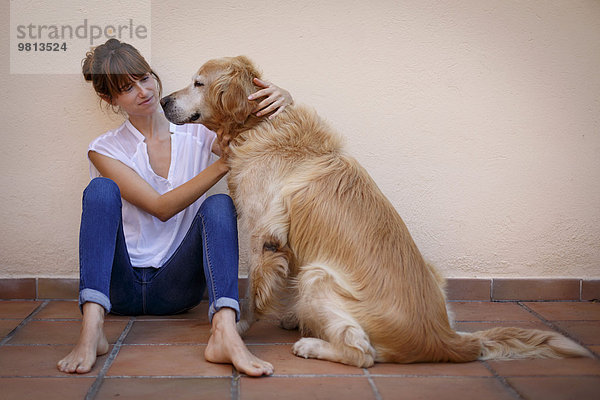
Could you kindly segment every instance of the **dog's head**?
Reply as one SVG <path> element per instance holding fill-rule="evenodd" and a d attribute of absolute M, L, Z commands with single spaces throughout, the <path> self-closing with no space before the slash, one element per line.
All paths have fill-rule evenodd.
<path fill-rule="evenodd" d="M 235 126 L 239 127 L 244 125 L 254 110 L 254 103 L 248 100 L 248 96 L 256 91 L 257 87 L 253 83 L 253 78 L 259 78 L 260 74 L 256 68 L 249 59 L 243 56 L 238 57 L 214 59 L 205 63 L 194 76 L 190 85 L 161 99 L 161 104 L 168 120 L 176 124 L 193 123 L 201 123 L 211 130 L 223 129 L 228 132 L 232 131 Z"/>

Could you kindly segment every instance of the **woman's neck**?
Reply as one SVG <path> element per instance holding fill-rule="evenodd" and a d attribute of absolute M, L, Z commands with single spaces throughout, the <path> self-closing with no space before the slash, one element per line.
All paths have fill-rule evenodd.
<path fill-rule="evenodd" d="M 130 123 L 144 136 L 146 140 L 160 139 L 164 136 L 169 135 L 169 122 L 166 118 L 163 113 L 158 110 L 150 115 L 130 115 L 129 118 Z"/>

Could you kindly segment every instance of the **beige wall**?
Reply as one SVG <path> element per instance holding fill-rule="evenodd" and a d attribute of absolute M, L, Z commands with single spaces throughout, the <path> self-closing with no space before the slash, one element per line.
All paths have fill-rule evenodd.
<path fill-rule="evenodd" d="M 393 1 L 190 0 L 170 2 L 152 1 L 152 51 L 150 61 L 164 81 L 165 93 L 186 85 L 193 71 L 207 59 L 220 56 L 246 54 L 262 67 L 265 77 L 290 90 L 297 102 L 310 103 L 346 138 L 349 150 L 365 166 L 405 220 L 424 256 L 450 277 L 600 277 L 600 0 L 518 1 L 501 0 Z M 81 193 L 88 180 L 86 149 L 89 141 L 121 120 L 101 110 L 90 88 L 79 75 L 9 75 L 9 0 L 1 0 L 0 73 L 2 126 L 0 216 L 0 277 L 77 277 L 77 243 Z"/>

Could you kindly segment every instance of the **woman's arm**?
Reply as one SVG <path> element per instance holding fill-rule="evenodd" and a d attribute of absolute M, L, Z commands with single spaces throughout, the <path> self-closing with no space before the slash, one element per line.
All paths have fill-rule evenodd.
<path fill-rule="evenodd" d="M 166 193 L 161 195 L 144 180 L 132 169 L 121 162 L 93 151 L 89 151 L 89 158 L 101 175 L 114 181 L 119 187 L 123 199 L 149 213 L 164 222 L 189 206 L 205 193 L 223 177 L 229 171 L 225 162 L 219 159 L 186 183 Z"/>

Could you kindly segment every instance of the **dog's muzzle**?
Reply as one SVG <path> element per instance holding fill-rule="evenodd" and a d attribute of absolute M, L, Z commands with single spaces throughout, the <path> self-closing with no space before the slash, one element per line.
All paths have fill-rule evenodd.
<path fill-rule="evenodd" d="M 170 121 L 176 124 L 180 125 L 186 123 L 194 122 L 201 118 L 201 114 L 198 112 L 193 113 L 191 116 L 182 115 L 181 110 L 177 109 L 177 104 L 176 100 L 173 96 L 169 95 L 164 97 L 159 101 L 164 111 L 166 118 Z"/>
<path fill-rule="evenodd" d="M 160 101 L 160 103 L 163 108 L 168 107 L 169 103 L 171 103 L 172 100 L 170 96 L 164 96 Z"/>

